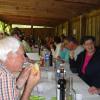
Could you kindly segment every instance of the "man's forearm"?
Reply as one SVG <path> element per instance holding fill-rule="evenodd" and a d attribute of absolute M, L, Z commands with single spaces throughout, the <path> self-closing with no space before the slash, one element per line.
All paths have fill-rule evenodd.
<path fill-rule="evenodd" d="M 26 87 L 24 90 L 20 100 L 29 100 L 29 98 L 31 94 L 33 88 L 28 87 L 30 88 Z"/>

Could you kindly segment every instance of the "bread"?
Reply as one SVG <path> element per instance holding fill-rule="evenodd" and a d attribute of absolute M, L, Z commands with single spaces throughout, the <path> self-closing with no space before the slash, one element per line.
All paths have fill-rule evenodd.
<path fill-rule="evenodd" d="M 36 74 L 39 72 L 39 66 L 37 63 L 31 65 L 32 67 L 32 71 L 35 75 Z"/>

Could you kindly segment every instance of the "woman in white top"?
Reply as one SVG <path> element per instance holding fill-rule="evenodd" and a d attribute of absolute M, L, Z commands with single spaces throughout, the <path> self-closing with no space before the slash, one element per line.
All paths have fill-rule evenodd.
<path fill-rule="evenodd" d="M 54 58 L 57 58 L 59 56 L 61 47 L 61 41 L 60 37 L 56 36 L 54 39 L 55 45 L 56 45 L 56 49 L 55 52 L 52 48 L 51 50 Z"/>

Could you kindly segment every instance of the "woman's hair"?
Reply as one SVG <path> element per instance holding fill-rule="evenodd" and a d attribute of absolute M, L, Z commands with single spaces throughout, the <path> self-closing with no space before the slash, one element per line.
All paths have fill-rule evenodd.
<path fill-rule="evenodd" d="M 77 39 L 75 37 L 71 36 L 67 36 L 66 38 L 68 42 L 73 42 L 73 43 L 78 45 L 79 44 Z"/>
<path fill-rule="evenodd" d="M 55 36 L 54 39 L 55 43 L 59 44 L 60 42 L 61 44 L 61 38 L 59 36 Z"/>
<path fill-rule="evenodd" d="M 15 35 L 15 34 L 19 36 L 23 34 L 22 33 L 21 30 L 17 27 L 15 27 L 15 28 L 11 30 L 11 35 Z"/>
<path fill-rule="evenodd" d="M 5 61 L 7 57 L 7 55 L 10 51 L 11 52 L 15 53 L 17 51 L 21 44 L 20 41 L 13 37 L 9 36 L 9 37 L 4 38 L 0 40 L 0 59 L 1 61 Z"/>
<path fill-rule="evenodd" d="M 95 42 L 95 37 L 91 36 L 84 36 L 81 40 L 81 44 L 83 44 L 88 40 L 93 40 L 91 41 Z"/>

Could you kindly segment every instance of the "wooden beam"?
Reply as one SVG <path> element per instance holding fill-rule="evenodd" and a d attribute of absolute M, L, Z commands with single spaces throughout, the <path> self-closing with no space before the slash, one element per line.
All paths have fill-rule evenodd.
<path fill-rule="evenodd" d="M 86 4 L 84 5 L 95 6 L 99 6 L 100 5 L 100 1 L 98 0 L 92 0 L 94 1 L 90 0 L 54 0 L 56 1 L 68 3 L 79 4 L 84 4 L 82 5 Z"/>

